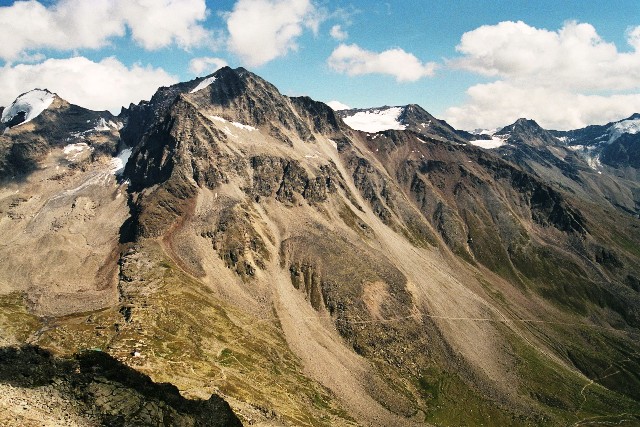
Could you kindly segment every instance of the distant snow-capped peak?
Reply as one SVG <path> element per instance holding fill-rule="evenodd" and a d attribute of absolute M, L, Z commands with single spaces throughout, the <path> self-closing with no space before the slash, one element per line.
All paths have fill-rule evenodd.
<path fill-rule="evenodd" d="M 327 105 L 333 109 L 335 111 L 348 110 L 352 109 L 349 106 L 339 101 L 333 100 L 335 101 L 331 101 L 327 102 Z"/>
<path fill-rule="evenodd" d="M 635 134 L 640 133 L 640 119 L 628 119 L 616 123 L 612 125 L 609 129 L 609 143 L 613 142 L 619 138 L 624 134 Z"/>
<path fill-rule="evenodd" d="M 21 95 L 8 107 L 3 112 L 0 121 L 10 127 L 29 122 L 38 116 L 49 107 L 55 98 L 55 95 L 47 90 L 35 89 Z"/>
<path fill-rule="evenodd" d="M 488 129 L 479 128 L 471 131 L 470 133 L 476 135 L 485 135 L 492 136 L 502 128 L 498 128 Z"/>

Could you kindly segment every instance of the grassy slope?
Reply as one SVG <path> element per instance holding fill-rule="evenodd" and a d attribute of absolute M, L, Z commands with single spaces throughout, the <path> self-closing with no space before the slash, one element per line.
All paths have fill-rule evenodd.
<path fill-rule="evenodd" d="M 132 307 L 128 322 L 116 308 L 55 319 L 38 341 L 38 345 L 68 354 L 87 349 L 99 349 L 107 352 L 130 366 L 150 375 L 157 382 L 172 382 L 187 396 L 203 398 L 214 391 L 231 398 L 231 405 L 246 422 L 256 417 L 266 419 L 275 418 L 296 425 L 322 426 L 327 425 L 351 425 L 352 421 L 327 389 L 308 379 L 303 373 L 298 360 L 288 347 L 276 318 L 258 319 L 229 307 L 218 300 L 199 282 L 185 274 L 166 257 L 155 242 L 149 241 L 137 251 L 137 262 L 125 262 L 124 267 L 131 274 L 141 278 L 141 282 L 125 284 L 126 306 Z M 30 319 L 23 329 L 12 332 L 21 339 L 37 328 L 37 321 L 18 308 L 19 300 L 4 303 L 11 311 L 2 310 L 0 317 L 12 325 L 23 324 L 22 318 Z M 140 352 L 141 357 L 133 357 L 134 350 Z"/>

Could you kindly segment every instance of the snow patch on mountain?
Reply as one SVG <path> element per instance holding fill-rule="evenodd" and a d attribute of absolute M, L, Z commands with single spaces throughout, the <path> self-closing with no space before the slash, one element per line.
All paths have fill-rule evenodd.
<path fill-rule="evenodd" d="M 506 144 L 507 135 L 503 135 L 499 136 L 494 136 L 488 140 L 473 140 L 469 141 L 472 145 L 477 146 L 484 149 L 495 149 L 500 147 Z"/>
<path fill-rule="evenodd" d="M 327 105 L 333 109 L 334 111 L 347 110 L 352 109 L 349 106 L 339 101 L 331 101 L 327 102 Z"/>
<path fill-rule="evenodd" d="M 125 148 L 118 153 L 118 155 L 111 160 L 111 173 L 117 176 L 121 175 L 124 171 L 126 165 L 132 153 L 132 148 Z"/>
<path fill-rule="evenodd" d="M 92 129 L 98 132 L 105 132 L 113 130 L 118 130 L 122 129 L 123 125 L 121 122 L 115 122 L 111 120 L 108 121 L 101 117 L 98 121 L 97 125 Z"/>
<path fill-rule="evenodd" d="M 478 128 L 471 131 L 470 133 L 476 135 L 486 135 L 491 136 L 495 134 L 501 128 L 487 129 Z"/>
<path fill-rule="evenodd" d="M 38 116 L 49 107 L 55 98 L 54 94 L 46 90 L 36 89 L 21 95 L 7 108 L 3 112 L 0 121 L 3 123 L 9 123 L 21 113 L 25 115 L 24 120 L 14 125 L 14 126 L 29 122 Z"/>
<path fill-rule="evenodd" d="M 92 147 L 85 143 L 76 143 L 72 144 L 68 144 L 63 148 L 63 152 L 66 156 L 67 161 L 73 162 L 77 160 L 81 153 L 88 149 L 89 150 L 93 151 Z"/>
<path fill-rule="evenodd" d="M 610 127 L 609 132 L 609 143 L 613 142 L 619 138 L 624 134 L 635 134 L 640 133 L 640 119 L 634 119 L 632 120 L 627 120 L 621 121 L 617 123 Z"/>
<path fill-rule="evenodd" d="M 399 118 L 403 111 L 403 107 L 389 107 L 391 108 L 359 111 L 352 115 L 343 118 L 343 120 L 347 125 L 353 129 L 368 132 L 378 132 L 386 130 L 405 130 L 407 126 L 400 122 Z"/>
<path fill-rule="evenodd" d="M 195 88 L 190 91 L 190 93 L 194 93 L 207 87 L 213 83 L 216 79 L 216 77 L 212 76 L 207 78 L 206 78 L 199 83 Z"/>
<path fill-rule="evenodd" d="M 602 164 L 600 160 L 600 153 L 598 145 L 587 146 L 589 145 L 576 144 L 578 145 L 570 145 L 566 146 L 566 148 L 576 153 L 588 164 L 590 168 L 596 171 L 600 171 L 602 168 Z"/>
<path fill-rule="evenodd" d="M 258 130 L 255 127 L 237 122 L 230 122 L 223 118 L 219 116 L 209 116 L 210 119 L 223 123 L 228 123 L 236 127 L 237 128 L 249 131 L 254 131 Z"/>
<path fill-rule="evenodd" d="M 75 152 L 79 152 L 83 151 L 89 147 L 86 143 L 76 143 L 74 144 L 70 144 L 66 145 L 63 149 L 63 153 L 66 154 L 70 154 Z"/>

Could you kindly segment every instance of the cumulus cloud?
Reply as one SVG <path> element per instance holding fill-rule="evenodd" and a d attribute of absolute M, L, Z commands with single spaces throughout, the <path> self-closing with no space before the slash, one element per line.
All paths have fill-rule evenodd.
<path fill-rule="evenodd" d="M 47 7 L 36 0 L 14 2 L 12 6 L 0 7 L 0 26 L 3 30 L 3 41 L 0 45 L 0 58 L 10 61 L 18 59 L 27 51 L 41 49 L 71 50 L 83 48 L 96 49 L 107 45 L 112 38 L 124 36 L 128 27 L 133 39 L 140 45 L 147 49 L 157 49 L 175 43 L 182 47 L 189 47 L 205 41 L 210 35 L 199 23 L 206 18 L 206 0 L 60 0 Z"/>
<path fill-rule="evenodd" d="M 542 126 L 548 129 L 564 130 L 581 128 L 591 124 L 601 124 L 622 119 L 640 110 L 640 94 L 617 94 L 607 95 L 583 94 L 555 88 L 526 86 L 501 81 L 475 85 L 467 90 L 470 100 L 466 105 L 448 108 L 445 118 L 452 126 L 463 129 L 494 128 L 505 126 L 522 117 L 534 119 Z"/>
<path fill-rule="evenodd" d="M 199 76 L 212 73 L 223 67 L 228 65 L 224 59 L 213 57 L 201 57 L 192 59 L 189 63 L 189 70 L 195 75 Z"/>
<path fill-rule="evenodd" d="M 330 36 L 334 39 L 340 41 L 342 41 L 348 38 L 348 33 L 344 30 L 342 29 L 341 25 L 338 24 L 333 26 L 330 30 Z"/>
<path fill-rule="evenodd" d="M 406 52 L 399 48 L 392 49 L 377 53 L 363 49 L 355 44 L 347 45 L 342 43 L 331 54 L 327 61 L 332 70 L 352 76 L 370 74 L 385 74 L 393 76 L 399 82 L 407 82 L 416 81 L 421 78 L 434 75 L 436 64 L 431 62 L 427 63 L 423 63 L 412 54 Z"/>
<path fill-rule="evenodd" d="M 640 109 L 638 104 L 640 83 L 640 26 L 627 30 L 627 40 L 631 51 L 619 51 L 615 44 L 603 40 L 591 24 L 570 21 L 557 31 L 535 28 L 520 21 L 480 27 L 463 35 L 457 49 L 463 56 L 449 62 L 450 66 L 467 70 L 485 76 L 497 78 L 493 83 L 475 85 L 468 90 L 469 100 L 466 105 L 449 108 L 446 119 L 456 126 L 465 128 L 502 126 L 522 117 L 535 118 L 542 126 L 563 129 L 572 128 L 619 119 Z"/>
<path fill-rule="evenodd" d="M 160 86 L 167 85 L 177 82 L 177 78 L 158 68 L 146 67 L 138 65 L 129 68 L 114 58 L 108 58 L 95 62 L 83 57 L 75 57 L 67 59 L 50 59 L 38 64 L 6 65 L 0 68 L 0 105 L 8 105 L 20 94 L 35 88 L 48 89 L 67 101 L 90 109 L 101 110 L 107 109 L 114 113 L 119 113 L 121 106 L 127 106 L 131 103 L 150 98 Z"/>
<path fill-rule="evenodd" d="M 310 0 L 238 0 L 231 12 L 226 15 L 227 28 L 229 33 L 228 49 L 239 56 L 244 63 L 250 66 L 259 66 L 298 49 L 297 40 L 306 27 L 316 33 L 323 16 Z"/>
<path fill-rule="evenodd" d="M 456 49 L 466 56 L 456 61 L 452 61 L 454 65 L 488 76 L 497 76 L 505 78 L 534 79 L 540 84 L 574 88 L 581 90 L 599 90 L 606 89 L 621 90 L 638 87 L 640 82 L 640 31 L 638 27 L 628 32 L 628 40 L 634 51 L 629 53 L 619 52 L 614 43 L 608 43 L 599 36 L 593 26 L 587 23 L 567 22 L 558 32 L 535 28 L 520 22 L 502 22 L 493 26 L 484 26 L 463 35 L 461 42 Z"/>

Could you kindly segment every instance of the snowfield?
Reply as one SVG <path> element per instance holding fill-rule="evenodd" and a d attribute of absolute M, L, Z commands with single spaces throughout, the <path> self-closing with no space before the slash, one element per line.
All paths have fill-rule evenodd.
<path fill-rule="evenodd" d="M 378 109 L 370 111 L 361 111 L 354 114 L 354 115 L 343 118 L 343 120 L 347 125 L 353 129 L 373 133 L 388 130 L 405 130 L 406 126 L 399 121 L 399 117 L 403 111 L 402 107 L 393 107 L 383 110 Z"/>
<path fill-rule="evenodd" d="M 493 149 L 498 148 L 506 144 L 505 139 L 500 137 L 494 136 L 489 140 L 475 140 L 469 141 L 472 145 L 477 146 L 484 149 Z"/>
<path fill-rule="evenodd" d="M 216 79 L 216 78 L 212 76 L 205 79 L 200 82 L 195 88 L 190 91 L 190 93 L 194 93 L 207 87 L 213 83 Z"/>
<path fill-rule="evenodd" d="M 111 172 L 115 175 L 119 176 L 123 173 L 126 165 L 132 153 L 132 148 L 125 148 L 115 157 L 111 161 Z"/>
<path fill-rule="evenodd" d="M 85 150 L 89 150 L 93 151 L 93 148 L 88 146 L 88 144 L 84 143 L 75 143 L 73 144 L 68 144 L 63 148 L 63 152 L 66 156 L 67 161 L 75 162 L 78 158 Z"/>
<path fill-rule="evenodd" d="M 609 139 L 609 143 L 613 142 L 619 138 L 624 134 L 635 134 L 640 133 L 640 119 L 633 120 L 625 120 L 617 123 L 612 126 L 609 130 L 610 137 Z"/>
<path fill-rule="evenodd" d="M 49 107 L 55 98 L 54 94 L 46 90 L 36 89 L 21 95 L 6 109 L 3 112 L 0 121 L 3 123 L 8 123 L 21 112 L 26 113 L 24 121 L 18 124 L 18 125 L 29 122 L 38 116 Z"/>
<path fill-rule="evenodd" d="M 258 130 L 255 127 L 237 122 L 230 122 L 223 118 L 219 116 L 209 116 L 210 119 L 219 122 L 224 123 L 228 123 L 236 127 L 237 128 L 249 131 L 254 131 Z"/>
<path fill-rule="evenodd" d="M 93 130 L 97 132 L 105 132 L 113 130 L 118 130 L 122 129 L 123 125 L 123 123 L 119 122 L 115 122 L 111 120 L 107 121 L 103 118 L 99 118 L 97 125 L 95 126 Z M 92 130 L 90 130 L 86 132 L 90 132 Z"/>

